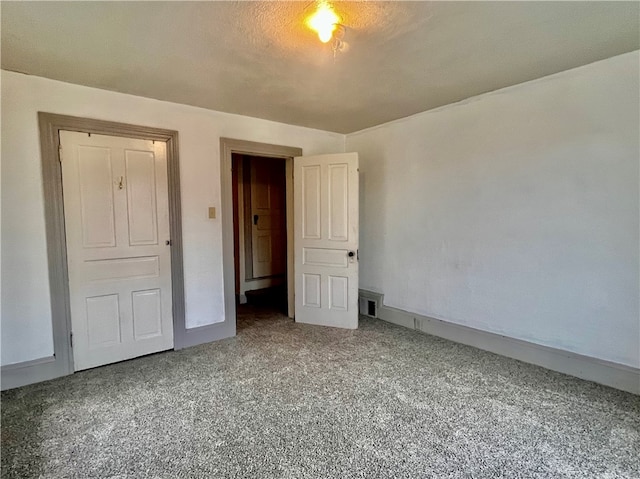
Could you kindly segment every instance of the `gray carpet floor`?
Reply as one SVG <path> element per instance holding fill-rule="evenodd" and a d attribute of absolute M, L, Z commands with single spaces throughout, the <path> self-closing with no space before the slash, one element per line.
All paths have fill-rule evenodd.
<path fill-rule="evenodd" d="M 381 322 L 362 318 L 359 330 L 351 331 L 300 325 L 273 314 L 260 314 L 256 309 L 241 318 L 238 337 L 177 352 L 161 353 L 2 393 L 2 477 L 90 478 L 97 477 L 136 478 L 495 478 L 640 478 L 640 397 Z"/>

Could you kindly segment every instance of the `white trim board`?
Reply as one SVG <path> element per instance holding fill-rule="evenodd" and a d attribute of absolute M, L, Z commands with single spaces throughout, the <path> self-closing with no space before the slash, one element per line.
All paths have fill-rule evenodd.
<path fill-rule="evenodd" d="M 385 295 L 365 290 L 359 290 L 360 297 L 375 301 L 377 305 L 377 317 L 384 321 L 487 351 L 576 377 L 640 395 L 640 369 L 617 363 L 525 341 L 409 312 L 384 305 L 383 300 Z"/>

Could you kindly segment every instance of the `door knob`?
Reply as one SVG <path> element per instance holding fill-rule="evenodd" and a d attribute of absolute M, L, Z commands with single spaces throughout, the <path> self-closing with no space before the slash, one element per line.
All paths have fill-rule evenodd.
<path fill-rule="evenodd" d="M 355 252 L 351 251 L 348 252 L 348 257 L 353 258 L 355 256 Z"/>
<path fill-rule="evenodd" d="M 254 225 L 257 225 L 258 223 L 259 215 L 254 215 L 253 217 L 253 221 Z"/>

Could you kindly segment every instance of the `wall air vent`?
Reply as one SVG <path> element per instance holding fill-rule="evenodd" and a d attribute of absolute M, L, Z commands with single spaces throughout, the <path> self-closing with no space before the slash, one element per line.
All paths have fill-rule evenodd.
<path fill-rule="evenodd" d="M 368 298 L 360 297 L 359 303 L 360 315 L 367 316 L 373 318 L 377 318 L 377 301 Z"/>

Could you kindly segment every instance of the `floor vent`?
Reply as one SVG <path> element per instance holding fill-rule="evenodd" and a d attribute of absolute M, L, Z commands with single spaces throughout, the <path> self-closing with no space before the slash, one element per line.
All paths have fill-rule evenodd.
<path fill-rule="evenodd" d="M 360 297 L 360 314 L 366 316 L 373 318 L 377 318 L 377 301 L 370 299 Z"/>

